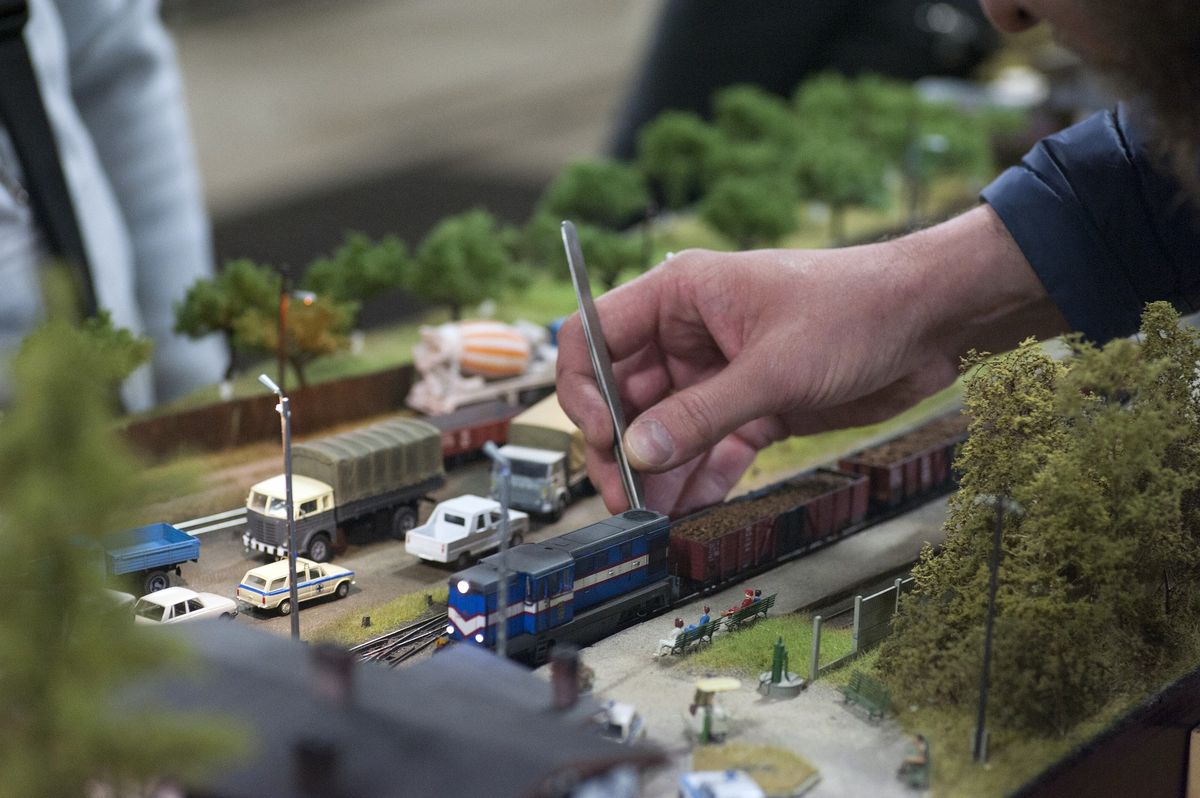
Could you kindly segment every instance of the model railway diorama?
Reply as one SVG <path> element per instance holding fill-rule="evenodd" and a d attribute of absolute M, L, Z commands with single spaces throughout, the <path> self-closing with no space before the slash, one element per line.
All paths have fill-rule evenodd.
<path fill-rule="evenodd" d="M 896 438 L 842 458 L 838 469 L 818 468 L 788 478 L 746 495 L 674 521 L 657 512 L 634 509 L 545 541 L 514 546 L 503 556 L 495 553 L 450 577 L 447 633 L 452 640 L 495 648 L 502 571 L 505 575 L 506 654 L 533 663 L 541 662 L 554 644 L 566 641 L 585 646 L 633 623 L 662 612 L 685 597 L 712 592 L 883 521 L 951 489 L 956 481 L 951 466 L 955 447 L 966 439 L 966 418 L 958 413 L 940 418 Z"/>

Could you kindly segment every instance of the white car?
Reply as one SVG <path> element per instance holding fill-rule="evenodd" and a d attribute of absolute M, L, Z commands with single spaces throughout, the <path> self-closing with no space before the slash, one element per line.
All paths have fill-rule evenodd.
<path fill-rule="evenodd" d="M 232 599 L 212 593 L 200 593 L 184 587 L 169 587 L 141 597 L 134 605 L 133 612 L 137 624 L 170 624 L 214 617 L 231 618 L 237 615 L 237 604 Z"/>
<path fill-rule="evenodd" d="M 264 611 L 277 609 L 281 615 L 289 615 L 292 610 L 288 577 L 289 566 L 287 560 L 280 560 L 249 570 L 243 577 L 236 590 L 237 601 L 252 609 Z M 354 583 L 354 571 L 329 563 L 320 564 L 304 558 L 296 557 L 297 597 L 301 603 L 324 596 L 345 597 Z"/>
<path fill-rule="evenodd" d="M 409 531 L 406 536 L 406 551 L 424 560 L 445 563 L 455 562 L 461 568 L 465 568 L 470 558 L 499 547 L 502 528 L 501 503 L 491 499 L 467 494 L 440 503 L 434 509 L 426 523 Z M 528 514 L 509 509 L 510 545 L 520 544 L 530 527 Z"/>

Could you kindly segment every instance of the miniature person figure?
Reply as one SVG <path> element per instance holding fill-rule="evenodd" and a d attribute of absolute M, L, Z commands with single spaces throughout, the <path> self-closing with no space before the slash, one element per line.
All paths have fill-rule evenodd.
<path fill-rule="evenodd" d="M 753 602 L 756 603 L 762 600 L 762 589 L 755 589 L 753 596 Z"/>
<path fill-rule="evenodd" d="M 674 620 L 674 627 L 667 637 L 660 640 L 656 652 L 656 656 L 661 656 L 665 654 L 669 654 L 674 647 L 679 634 L 683 632 L 684 622 L 682 618 L 676 617 Z"/>
<path fill-rule="evenodd" d="M 897 774 L 898 778 L 902 779 L 911 787 L 918 789 L 928 789 L 929 777 L 929 747 L 927 739 L 921 734 L 917 734 L 912 737 L 908 754 L 902 762 Z"/>
<path fill-rule="evenodd" d="M 728 608 L 722 615 L 730 615 L 751 605 L 754 600 L 754 589 L 747 588 L 744 592 L 744 598 L 740 605 Z"/>
<path fill-rule="evenodd" d="M 691 631 L 701 627 L 710 622 L 711 619 L 710 614 L 710 607 L 706 604 L 703 609 L 703 614 L 696 623 L 687 625 L 683 631 Z"/>

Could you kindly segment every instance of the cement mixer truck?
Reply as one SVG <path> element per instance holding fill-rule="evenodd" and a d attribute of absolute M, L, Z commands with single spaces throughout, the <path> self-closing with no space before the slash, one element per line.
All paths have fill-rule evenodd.
<path fill-rule="evenodd" d="M 512 324 L 485 320 L 458 322 L 420 328 L 421 341 L 413 348 L 414 364 L 419 376 L 407 398 L 408 405 L 418 411 L 433 416 L 452 413 L 459 407 L 492 400 L 502 399 L 514 404 L 527 402 L 553 387 L 555 375 L 556 348 L 551 344 L 549 330 L 527 322 Z"/>

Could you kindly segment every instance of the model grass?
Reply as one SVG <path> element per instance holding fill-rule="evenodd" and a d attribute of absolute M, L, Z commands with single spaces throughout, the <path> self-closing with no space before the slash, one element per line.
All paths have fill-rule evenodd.
<path fill-rule="evenodd" d="M 433 590 L 404 594 L 381 604 L 362 609 L 315 628 L 309 635 L 309 640 L 334 643 L 346 647 L 358 645 L 411 622 L 428 612 L 431 606 L 445 608 L 448 596 L 448 587 L 440 587 Z M 371 618 L 371 626 L 363 626 L 361 620 L 365 615 Z"/>
<path fill-rule="evenodd" d="M 735 769 L 745 771 L 768 796 L 799 796 L 819 781 L 819 772 L 810 762 L 795 753 L 776 746 L 729 743 L 718 746 L 698 746 L 692 754 L 692 771 L 723 771 Z"/>
<path fill-rule="evenodd" d="M 762 671 L 770 669 L 773 649 L 777 640 L 781 637 L 792 659 L 792 670 L 798 670 L 797 665 L 808 662 L 812 646 L 812 618 L 804 613 L 764 619 L 735 632 L 720 632 L 714 636 L 712 645 L 674 661 L 676 666 L 697 673 L 716 673 L 756 678 Z M 848 628 L 832 628 L 826 627 L 821 634 L 821 665 L 827 664 L 851 653 L 853 649 L 852 631 Z"/>

